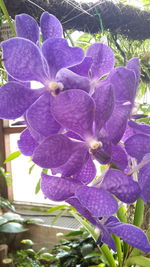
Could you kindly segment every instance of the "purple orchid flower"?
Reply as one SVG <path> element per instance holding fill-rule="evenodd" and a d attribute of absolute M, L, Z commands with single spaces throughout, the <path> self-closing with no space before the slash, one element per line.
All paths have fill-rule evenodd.
<path fill-rule="evenodd" d="M 40 96 L 44 96 L 47 100 L 47 92 L 54 94 L 64 89 L 65 85 L 58 81 L 57 80 L 57 72 L 59 75 L 59 70 L 65 67 L 68 67 L 77 63 L 83 60 L 84 56 L 82 49 L 75 47 L 69 47 L 67 41 L 61 38 L 51 38 L 45 41 L 42 47 L 42 51 L 31 41 L 20 37 L 16 37 L 2 43 L 3 55 L 5 59 L 4 63 L 7 73 L 17 81 L 8 82 L 8 83 L 1 87 L 0 96 L 1 105 L 0 114 L 1 118 L 6 118 L 13 119 L 21 116 Z M 43 88 L 37 90 L 33 90 L 24 86 L 19 82 L 29 82 L 32 81 L 37 81 L 43 84 Z M 70 89 L 78 88 L 88 91 L 88 79 L 84 77 L 79 77 L 79 81 L 76 86 L 76 83 L 74 83 L 74 87 Z M 78 75 L 71 72 L 72 71 L 67 70 L 70 76 L 72 76 L 67 78 L 73 80 L 77 79 Z M 67 87 L 69 90 L 69 81 Z M 49 98 L 52 96 L 49 94 Z M 16 107 L 14 110 L 14 106 Z"/>
<path fill-rule="evenodd" d="M 73 136 L 70 138 L 65 134 L 52 135 L 46 138 L 35 150 L 33 154 L 33 161 L 40 166 L 44 168 L 56 168 L 61 166 L 63 175 L 68 176 L 72 175 L 76 172 L 82 167 L 86 160 L 87 156 L 94 157 L 99 161 L 106 164 L 110 161 L 111 155 L 111 144 L 104 130 L 100 131 L 102 126 L 110 115 L 113 109 L 113 90 L 111 85 L 106 85 L 103 89 L 104 93 L 101 94 L 101 98 L 95 97 L 96 101 L 92 98 L 85 92 L 80 90 L 69 90 L 62 93 L 53 99 L 51 110 L 54 117 L 59 124 L 65 129 L 72 132 Z M 100 116 L 98 112 L 103 111 L 103 106 L 105 111 L 104 116 Z M 105 99 L 107 96 L 107 102 Z M 99 121 L 98 121 L 97 117 L 99 117 Z"/>
<path fill-rule="evenodd" d="M 128 224 L 121 223 L 116 217 L 111 217 L 103 223 L 97 218 L 105 216 L 111 216 L 107 214 L 113 214 L 118 209 L 113 198 L 110 191 L 113 190 L 119 194 L 123 196 L 122 193 L 125 195 L 127 193 L 129 199 L 133 198 L 132 194 L 134 194 L 132 187 L 138 188 L 138 183 L 132 181 L 129 177 L 124 177 L 123 176 L 121 180 L 117 175 L 114 181 L 114 172 L 118 171 L 113 169 L 108 172 L 106 179 L 107 181 L 109 175 L 109 181 L 111 185 L 105 181 L 103 186 L 99 188 L 94 187 L 90 187 L 83 185 L 83 181 L 72 178 L 64 178 L 49 176 L 43 173 L 42 175 L 41 188 L 45 196 L 50 199 L 56 201 L 62 201 L 64 200 L 76 208 L 79 213 L 83 216 L 97 228 L 99 229 L 101 233 L 99 239 L 98 237 L 98 242 L 102 241 L 102 242 L 106 243 L 114 250 L 116 249 L 114 241 L 110 235 L 110 234 L 114 234 L 122 238 L 126 242 L 135 247 L 142 250 L 146 253 L 150 251 L 150 244 L 146 236 L 142 230 L 132 225 Z M 139 193 L 139 188 L 136 193 L 136 199 Z M 125 185 L 126 188 L 124 192 Z"/>
<path fill-rule="evenodd" d="M 138 164 L 137 172 L 139 169 L 139 176 L 138 174 L 140 189 L 141 187 L 141 196 L 145 202 L 146 202 L 150 201 L 150 126 L 143 123 L 137 123 L 133 121 L 129 121 L 128 125 L 128 129 L 127 133 L 125 137 L 125 148 L 127 152 L 131 157 L 136 159 Z"/>

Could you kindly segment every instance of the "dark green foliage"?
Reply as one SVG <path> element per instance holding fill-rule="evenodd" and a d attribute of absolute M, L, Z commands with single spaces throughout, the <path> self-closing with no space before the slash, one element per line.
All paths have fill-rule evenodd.
<path fill-rule="evenodd" d="M 70 240 L 64 239 L 50 251 L 50 253 L 48 249 L 43 248 L 36 252 L 32 249 L 26 249 L 18 251 L 12 255 L 14 261 L 15 267 L 28 267 L 32 266 L 41 267 L 45 266 L 48 267 L 74 267 L 79 266 L 77 267 L 97 266 L 102 263 L 101 254 L 98 250 L 97 246 L 92 237 L 85 231 L 79 230 L 70 232 L 67 236 L 72 237 Z M 32 243 L 31 240 L 23 240 L 22 243 L 27 244 L 25 245 Z"/>

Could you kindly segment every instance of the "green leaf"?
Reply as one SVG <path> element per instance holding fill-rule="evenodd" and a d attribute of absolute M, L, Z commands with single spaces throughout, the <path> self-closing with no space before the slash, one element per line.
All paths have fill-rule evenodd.
<path fill-rule="evenodd" d="M 33 256 L 37 253 L 32 249 L 27 249 L 23 251 L 27 252 L 26 253 L 32 256 Z"/>
<path fill-rule="evenodd" d="M 32 240 L 28 239 L 25 239 L 20 242 L 23 244 L 25 244 L 30 246 L 34 245 L 34 242 Z"/>
<path fill-rule="evenodd" d="M 10 221 L 15 220 L 17 220 L 22 219 L 20 215 L 19 214 L 15 214 L 11 212 L 7 212 L 3 214 L 3 218 L 4 218 Z"/>
<path fill-rule="evenodd" d="M 65 235 L 67 237 L 74 236 L 78 236 L 83 234 L 83 231 L 79 230 L 75 230 L 77 231 L 72 231 Z"/>
<path fill-rule="evenodd" d="M 21 155 L 21 152 L 19 151 L 18 151 L 11 153 L 6 159 L 4 162 L 5 163 L 9 162 L 15 159 Z"/>
<path fill-rule="evenodd" d="M 44 260 L 48 262 L 54 259 L 55 258 L 54 255 L 53 255 L 49 253 L 46 252 L 40 255 L 40 259 Z"/>
<path fill-rule="evenodd" d="M 114 240 L 116 245 L 117 255 L 119 264 L 121 267 L 122 263 L 123 257 L 121 243 L 120 238 L 117 236 L 113 235 Z"/>
<path fill-rule="evenodd" d="M 93 253 L 87 254 L 88 255 L 84 256 L 84 259 L 89 259 L 95 257 L 100 257 L 100 254 L 96 252 L 91 252 Z"/>
<path fill-rule="evenodd" d="M 93 245 L 91 244 L 83 244 L 83 246 L 81 248 L 81 252 L 83 256 L 84 257 L 93 251 Z"/>
<path fill-rule="evenodd" d="M 34 163 L 29 169 L 29 173 L 30 175 L 33 169 L 36 165 Z"/>
<path fill-rule="evenodd" d="M 27 219 L 26 218 L 25 223 L 30 224 L 38 224 L 43 223 L 43 220 L 38 218 L 30 218 L 32 219 Z"/>
<path fill-rule="evenodd" d="M 35 194 L 39 194 L 37 193 L 41 190 L 40 189 L 41 177 L 36 185 L 35 190 Z"/>
<path fill-rule="evenodd" d="M 126 223 L 127 223 L 126 209 L 124 205 L 120 206 L 119 210 L 118 208 L 117 216 L 121 222 Z"/>
<path fill-rule="evenodd" d="M 48 249 L 44 247 L 42 247 L 37 253 L 37 255 L 39 255 L 46 251 Z"/>
<path fill-rule="evenodd" d="M 125 262 L 125 266 L 129 266 L 136 265 L 143 267 L 149 267 L 150 265 L 150 259 L 143 256 L 134 256 L 136 257 L 132 257 L 128 258 L 129 259 Z"/>
<path fill-rule="evenodd" d="M 26 231 L 27 229 L 22 226 L 21 224 L 13 222 L 8 222 L 10 223 L 7 223 L 3 225 L 0 226 L 0 232 L 7 233 L 18 233 Z"/>
<path fill-rule="evenodd" d="M 15 37 L 16 34 L 14 26 L 12 22 L 11 21 L 10 16 L 9 18 L 9 14 L 7 10 L 7 9 L 3 0 L 0 0 L 0 7 L 2 10 L 5 16 L 6 20 L 7 20 L 12 32 L 14 35 Z"/>
<path fill-rule="evenodd" d="M 109 266 L 113 267 L 117 267 L 115 261 L 115 259 L 114 259 L 112 254 L 109 248 L 106 244 L 103 244 L 101 248 L 100 248 L 104 255 L 109 264 Z"/>
<path fill-rule="evenodd" d="M 68 208 L 68 205 L 64 204 L 65 205 L 59 205 L 51 208 L 46 211 L 47 213 L 51 213 L 55 211 L 63 209 Z M 69 205 L 69 207 L 70 207 L 70 206 Z"/>
<path fill-rule="evenodd" d="M 9 221 L 5 218 L 1 217 L 0 218 L 0 225 L 4 224 Z"/>

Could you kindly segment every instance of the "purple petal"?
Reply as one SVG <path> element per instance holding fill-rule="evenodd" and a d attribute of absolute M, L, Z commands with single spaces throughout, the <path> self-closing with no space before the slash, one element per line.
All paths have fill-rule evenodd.
<path fill-rule="evenodd" d="M 85 92 L 80 90 L 69 90 L 60 94 L 56 97 L 55 97 L 53 102 L 52 105 L 52 112 L 56 120 L 64 127 L 68 130 L 70 130 L 78 134 L 82 137 L 87 136 L 91 136 L 92 134 L 92 129 L 94 117 L 94 111 L 95 107 L 93 99 Z"/>
<path fill-rule="evenodd" d="M 83 141 L 83 139 L 78 135 L 71 131 L 69 131 L 64 134 L 72 139 Z"/>
<path fill-rule="evenodd" d="M 94 163 L 88 153 L 88 157 L 87 160 L 80 171 L 74 176 L 74 178 L 80 181 L 85 184 L 90 184 L 88 183 L 92 182 L 96 175 L 96 168 Z"/>
<path fill-rule="evenodd" d="M 90 222 L 94 225 L 97 225 L 97 222 L 95 218 L 93 218 L 89 211 L 84 207 L 83 207 L 77 198 L 73 197 L 67 200 L 67 202 L 71 205 L 83 216 Z"/>
<path fill-rule="evenodd" d="M 83 90 L 87 92 L 89 92 L 90 88 L 90 82 L 88 78 L 80 76 L 81 75 L 76 74 L 70 70 L 63 68 L 57 73 L 56 78 L 57 81 L 62 83 L 64 87 L 65 91 L 67 89 L 79 89 Z"/>
<path fill-rule="evenodd" d="M 146 202 L 150 201 L 150 163 L 148 164 L 147 164 L 140 169 L 139 172 L 139 185 L 141 189 L 141 197 L 143 198 L 144 202 Z"/>
<path fill-rule="evenodd" d="M 125 144 L 125 148 L 128 154 L 133 157 L 140 161 L 141 161 L 145 154 L 150 153 L 150 136 L 142 134 L 137 134 L 130 137 L 130 138 L 126 140 Z"/>
<path fill-rule="evenodd" d="M 51 135 L 45 139 L 44 140 L 35 150 L 33 156 L 33 162 L 34 162 L 41 167 L 44 168 L 48 169 L 49 168 L 56 168 L 66 163 L 69 158 L 72 154 L 74 143 L 68 138 L 64 135 L 58 134 L 54 135 Z"/>
<path fill-rule="evenodd" d="M 150 135 L 150 125 L 148 125 L 144 123 L 137 123 L 134 121 L 131 120 L 128 122 L 129 128 L 130 126 L 135 134 L 137 133 L 141 133 L 145 134 Z"/>
<path fill-rule="evenodd" d="M 105 222 L 104 225 L 107 226 L 114 226 L 114 224 L 116 224 L 120 223 L 120 222 L 118 218 L 114 216 L 110 216 Z"/>
<path fill-rule="evenodd" d="M 75 194 L 78 199 L 84 207 L 86 207 L 91 213 L 94 217 L 98 217 L 109 216 L 117 212 L 118 206 L 116 201 L 111 194 L 110 194 L 102 188 L 97 188 L 85 186 L 81 186 L 81 187 L 77 189 Z"/>
<path fill-rule="evenodd" d="M 76 147 L 75 145 L 73 152 L 72 150 L 72 154 L 68 160 L 64 165 L 59 168 L 59 172 L 63 175 L 61 176 L 69 177 L 75 174 L 80 171 L 86 159 L 87 151 L 87 147 L 82 143 L 76 143 Z"/>
<path fill-rule="evenodd" d="M 92 153 L 97 160 L 102 164 L 106 164 L 110 162 L 111 158 L 111 143 L 105 130 L 103 129 L 102 128 L 99 134 L 99 138 L 98 138 L 101 143 L 102 143 L 102 147 L 99 147 L 99 148 L 95 150 L 91 150 Z"/>
<path fill-rule="evenodd" d="M 6 41 L 2 42 L 3 56 L 6 60 L 4 62 L 5 67 L 9 75 L 16 79 L 16 80 L 25 81 L 29 81 L 33 80 L 38 81 L 42 83 L 47 79 L 45 72 L 45 64 L 46 64 L 43 60 L 40 50 L 34 43 L 29 40 L 23 38 L 15 37 L 17 38 L 12 38 Z"/>
<path fill-rule="evenodd" d="M 104 124 L 109 118 L 112 113 L 114 106 L 114 98 L 113 89 L 111 85 L 106 83 L 101 86 L 97 88 L 96 88 L 95 92 L 92 97 L 93 97 L 94 100 L 96 105 L 95 124 L 96 132 L 100 132 L 99 131 Z"/>
<path fill-rule="evenodd" d="M 92 57 L 93 61 L 91 68 L 92 76 L 92 78 L 99 78 L 105 74 L 111 71 L 111 70 L 114 66 L 114 55 L 112 51 L 107 45 L 100 43 L 94 43 L 96 44 L 92 44 L 87 50 L 86 56 Z"/>
<path fill-rule="evenodd" d="M 133 181 L 132 177 L 126 175 L 122 172 L 118 170 L 112 169 L 110 169 L 106 174 L 104 179 L 101 185 L 102 187 L 103 188 L 113 194 L 120 200 L 124 202 L 129 204 L 135 202 L 140 195 L 140 188 L 137 182 Z"/>
<path fill-rule="evenodd" d="M 76 189 L 81 186 L 81 184 L 80 182 L 70 178 L 70 179 L 63 178 L 46 175 L 47 174 L 42 173 L 41 188 L 42 191 L 45 196 L 46 197 L 51 200 L 54 201 L 63 201 L 73 196 Z"/>
<path fill-rule="evenodd" d="M 122 102 L 126 102 L 129 101 L 132 103 L 134 99 L 135 95 L 135 76 L 134 72 L 124 67 L 117 67 L 111 72 L 107 79 L 113 86 L 115 94 L 115 97 L 116 101 Z"/>
<path fill-rule="evenodd" d="M 137 58 L 133 58 L 129 60 L 126 66 L 127 68 L 133 71 L 134 71 L 136 77 L 135 90 L 137 87 L 139 82 L 140 76 L 140 69 L 139 58 L 135 57 Z"/>
<path fill-rule="evenodd" d="M 125 131 L 121 139 L 122 142 L 124 143 L 130 136 L 134 135 L 134 132 L 132 128 L 128 126 L 130 125 L 127 124 Z"/>
<path fill-rule="evenodd" d="M 113 145 L 112 143 L 112 152 L 111 159 L 112 163 L 113 163 L 119 168 L 122 170 L 123 170 L 127 167 L 128 163 L 127 155 L 124 149 L 121 145 L 117 144 L 119 145 Z"/>
<path fill-rule="evenodd" d="M 82 61 L 84 57 L 84 53 L 82 49 L 78 47 L 69 47 L 69 46 L 66 40 L 62 38 L 50 38 L 45 41 L 42 47 L 42 50 L 45 57 L 49 65 L 50 73 L 52 79 L 54 79 L 57 72 L 62 68 L 67 67 L 71 67 L 71 66 L 81 62 Z"/>
<path fill-rule="evenodd" d="M 85 57 L 81 63 L 80 64 L 76 64 L 76 65 L 69 68 L 70 70 L 77 74 L 85 77 L 89 77 L 89 71 L 93 61 L 91 57 Z"/>
<path fill-rule="evenodd" d="M 115 226 L 113 226 L 109 227 L 109 232 L 118 236 L 121 238 L 130 245 L 145 252 L 145 253 L 149 253 L 150 251 L 150 244 L 148 241 L 147 237 L 144 232 L 139 228 L 135 226 L 128 224 L 119 223 Z"/>
<path fill-rule="evenodd" d="M 31 86 L 30 82 L 19 82 L 20 85 L 21 83 L 24 87 L 31 88 Z M 14 78 L 9 75 L 7 75 L 7 81 L 9 82 L 13 81 L 14 82 L 18 82 L 18 81 L 14 79 Z"/>
<path fill-rule="evenodd" d="M 17 15 L 15 18 L 15 24 L 17 35 L 18 37 L 22 37 L 30 40 L 36 44 L 39 39 L 39 28 L 38 24 L 34 18 L 26 14 L 20 14 L 22 15 Z"/>
<path fill-rule="evenodd" d="M 30 133 L 28 129 L 26 129 L 21 133 L 20 138 L 18 141 L 18 145 L 19 149 L 23 155 L 24 154 L 26 156 L 32 156 L 33 153 L 38 144 L 33 138 Z"/>
<path fill-rule="evenodd" d="M 100 236 L 101 242 L 105 243 L 114 251 L 116 251 L 116 247 L 115 243 L 113 239 L 110 235 L 110 234 L 105 231 L 106 232 L 102 232 L 102 234 Z"/>
<path fill-rule="evenodd" d="M 24 113 L 34 101 L 36 101 L 40 95 L 41 94 L 41 90 L 33 90 L 29 89 L 18 83 L 14 82 L 9 82 L 5 84 L 0 88 L 0 117 L 6 119 L 15 119 L 23 115 Z"/>
<path fill-rule="evenodd" d="M 63 29 L 61 24 L 59 20 L 53 15 L 48 13 L 49 12 L 44 12 L 41 17 L 40 20 L 41 29 L 43 40 L 44 41 L 48 39 L 49 38 L 53 38 L 62 37 L 63 33 Z"/>
<path fill-rule="evenodd" d="M 31 105 L 26 114 L 26 118 L 28 123 L 32 128 L 33 129 L 42 135 L 46 137 L 50 135 L 51 134 L 58 133 L 59 129 L 60 131 L 60 126 L 53 117 L 51 113 L 50 106 L 51 108 L 51 96 L 49 92 L 45 92 L 38 100 Z"/>
<path fill-rule="evenodd" d="M 131 104 L 125 103 L 127 104 L 119 104 L 115 105 L 113 112 L 111 116 L 107 122 L 106 124 L 106 128 L 111 140 L 112 140 L 113 143 L 116 144 L 119 142 L 123 135 L 126 128 L 127 122 L 128 119 L 131 111 Z"/>

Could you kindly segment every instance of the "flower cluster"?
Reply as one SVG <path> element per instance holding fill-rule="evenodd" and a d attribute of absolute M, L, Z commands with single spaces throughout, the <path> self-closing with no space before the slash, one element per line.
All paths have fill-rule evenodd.
<path fill-rule="evenodd" d="M 132 111 L 139 81 L 140 71 L 138 58 L 132 58 L 125 67 L 116 67 L 113 52 L 107 45 L 100 43 L 91 44 L 85 54 L 80 47 L 70 47 L 67 40 L 63 38 L 63 32 L 61 24 L 56 17 L 45 12 L 41 15 L 40 26 L 43 41 L 41 45 L 39 27 L 36 21 L 28 15 L 24 14 L 16 16 L 16 28 L 17 36 L 1 43 L 5 68 L 8 74 L 8 82 L 0 88 L 0 118 L 15 119 L 24 116 L 27 127 L 22 133 L 18 142 L 19 149 L 25 156 L 32 156 L 32 161 L 42 168 L 51 169 L 51 176 L 42 172 L 41 188 L 45 196 L 51 200 L 58 201 L 66 201 L 102 232 L 98 240 L 106 243 L 115 251 L 115 244 L 110 234 L 116 234 L 131 245 L 146 252 L 150 252 L 150 245 L 144 232 L 140 229 L 132 225 L 122 223 L 114 216 L 118 209 L 118 203 L 134 203 L 140 196 L 147 203 L 150 199 L 150 126 L 137 123 L 132 119 Z M 106 166 L 104 173 L 99 178 L 95 179 L 97 171 L 95 162 Z M 36 90 L 32 88 L 32 81 L 39 82 L 40 88 Z M 139 172 L 139 178 L 134 174 Z"/>

